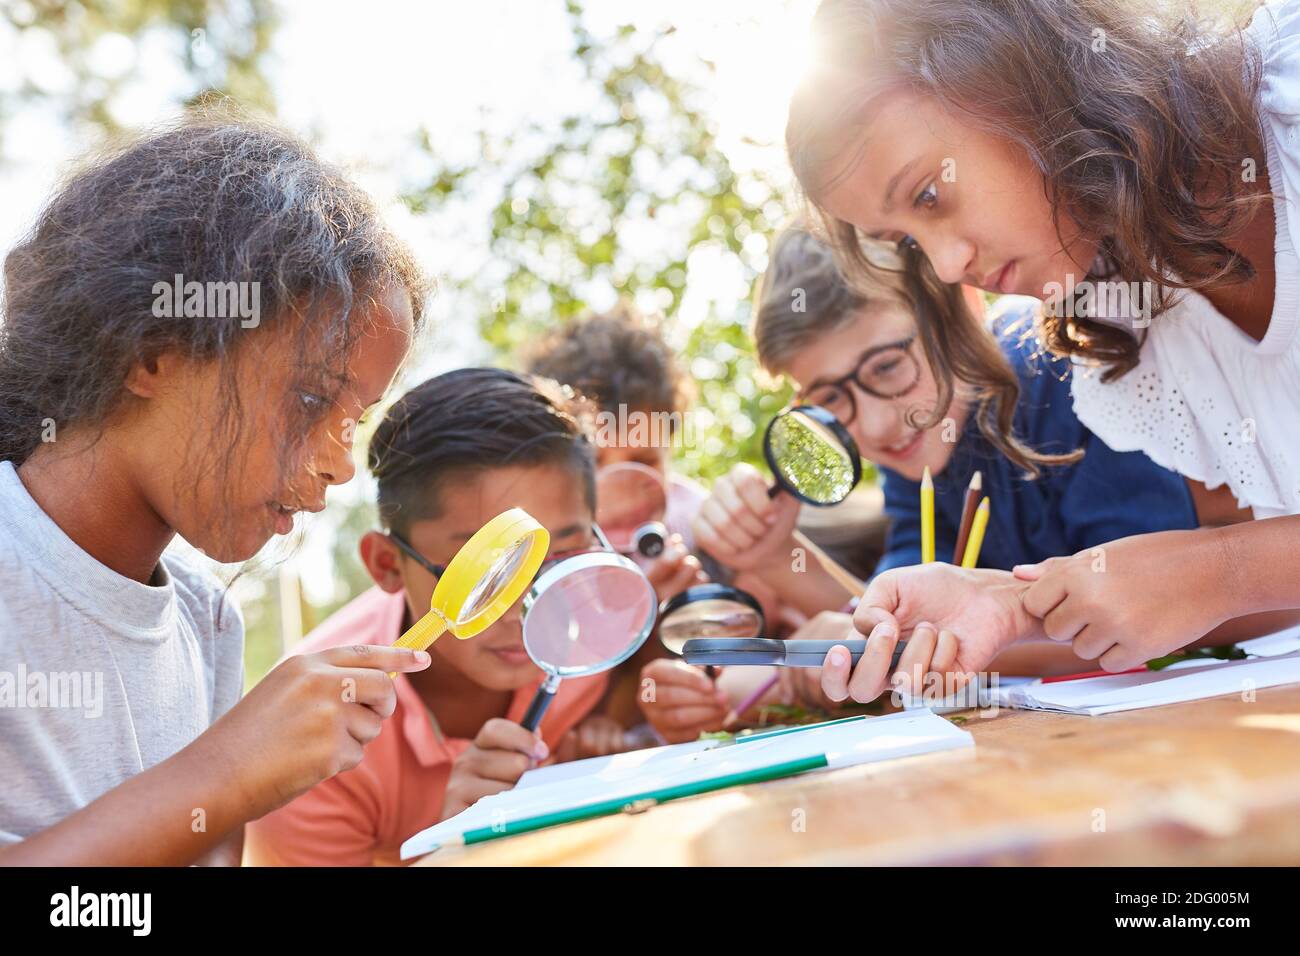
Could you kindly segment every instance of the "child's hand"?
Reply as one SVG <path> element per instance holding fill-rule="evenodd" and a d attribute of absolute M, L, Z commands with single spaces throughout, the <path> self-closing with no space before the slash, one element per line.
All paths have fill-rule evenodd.
<path fill-rule="evenodd" d="M 464 810 L 482 798 L 513 788 L 523 774 L 547 758 L 549 751 L 543 739 L 516 723 L 502 718 L 493 718 L 484 724 L 471 745 L 453 763 L 444 798 L 442 819 L 446 819 Z"/>
<path fill-rule="evenodd" d="M 887 571 L 872 580 L 854 614 L 855 629 L 868 637 L 867 649 L 850 676 L 849 658 L 844 649 L 831 649 L 822 668 L 822 688 L 834 702 L 850 696 L 857 702 L 870 702 L 887 689 L 892 654 L 900 636 L 911 635 L 898 667 L 900 687 L 916 694 L 924 688 L 923 680 L 928 673 L 953 675 L 944 686 L 957 691 L 969 677 L 987 667 L 1001 649 L 1019 640 L 1042 637 L 1040 623 L 1021 605 L 1021 596 L 1027 586 L 1006 572 L 980 569 L 965 569 L 939 562 Z"/>
<path fill-rule="evenodd" d="M 1027 611 L 1042 620 L 1042 629 L 1051 640 L 1070 643 L 1076 655 L 1085 660 L 1099 659 L 1100 668 L 1118 672 L 1185 647 L 1227 620 L 1222 601 L 1215 602 L 1222 584 L 1215 576 L 1215 542 L 1202 531 L 1170 531 L 1130 537 L 1068 557 L 1053 558 L 1036 565 L 1019 566 L 1013 570 L 1018 580 L 1030 582 L 1022 600 Z"/>
<path fill-rule="evenodd" d="M 687 552 L 680 535 L 673 535 L 667 543 L 664 551 L 650 563 L 645 572 L 661 604 L 668 599 L 696 584 L 707 583 L 708 579 L 698 559 Z"/>
<path fill-rule="evenodd" d="M 379 735 L 383 721 L 395 710 L 396 694 L 389 671 L 412 672 L 425 669 L 431 662 L 428 653 L 387 646 L 359 645 L 338 647 L 315 653 L 289 657 L 269 672 L 238 704 L 212 726 L 213 743 L 230 763 L 234 779 L 241 784 L 250 808 L 257 808 L 250 818 L 261 816 L 322 781 L 356 766 L 362 759 L 364 745 Z"/>
<path fill-rule="evenodd" d="M 797 546 L 793 538 L 800 508 L 799 502 L 790 495 L 782 494 L 769 499 L 767 482 L 755 468 L 743 463 L 737 465 L 725 476 L 714 483 L 709 496 L 701 506 L 691 526 L 698 545 L 723 564 L 737 571 L 753 570 L 777 562 L 788 562 L 792 550 Z"/>
<path fill-rule="evenodd" d="M 593 714 L 567 733 L 556 749 L 555 762 L 559 763 L 620 753 L 628 749 L 624 729 L 618 722 L 605 715 Z"/>
<path fill-rule="evenodd" d="M 639 706 L 651 726 L 670 744 L 696 740 L 701 732 L 719 730 L 731 706 L 725 694 L 700 668 L 669 658 L 659 658 L 648 663 L 641 671 L 641 683 L 652 681 L 653 700 L 646 701 L 644 691 L 638 695 Z"/>

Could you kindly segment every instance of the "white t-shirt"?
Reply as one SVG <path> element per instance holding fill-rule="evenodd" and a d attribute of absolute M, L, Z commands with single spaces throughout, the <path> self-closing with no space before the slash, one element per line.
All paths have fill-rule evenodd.
<path fill-rule="evenodd" d="M 1141 450 L 1161 465 L 1214 488 L 1227 484 L 1242 507 L 1253 507 L 1257 518 L 1300 513 L 1300 333 L 1300 211 L 1293 207 L 1300 194 L 1300 0 L 1283 0 L 1261 7 L 1246 30 L 1247 37 L 1263 54 L 1258 107 L 1265 143 L 1268 178 L 1274 195 L 1276 287 L 1273 313 L 1264 340 L 1256 342 L 1224 316 L 1202 295 L 1188 290 L 1172 309 L 1151 320 L 1137 367 L 1111 384 L 1102 384 L 1099 370 L 1076 368 L 1072 386 L 1076 414 L 1085 425 L 1116 451 Z"/>
<path fill-rule="evenodd" d="M 97 561 L 69 538 L 29 495 L 10 462 L 0 462 L 0 845 L 11 844 L 48 827 L 189 744 L 241 697 L 243 678 L 243 623 L 238 609 L 218 583 L 171 553 L 163 555 L 152 587 L 124 577 Z"/>

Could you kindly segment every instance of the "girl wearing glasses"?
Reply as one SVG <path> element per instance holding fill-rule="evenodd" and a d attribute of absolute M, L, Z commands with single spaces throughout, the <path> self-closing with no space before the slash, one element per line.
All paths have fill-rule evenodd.
<path fill-rule="evenodd" d="M 1002 300 L 988 332 L 972 317 L 973 330 L 1000 366 L 1002 380 L 1018 387 L 1006 428 L 986 435 L 991 389 L 954 379 L 945 412 L 941 385 L 923 354 L 916 320 L 902 283 L 892 283 L 885 271 L 874 289 L 849 287 L 836 267 L 830 249 L 801 227 L 778 236 L 756 309 L 755 335 L 760 361 L 770 373 L 787 375 L 796 385 L 798 402 L 819 405 L 834 413 L 881 475 L 885 510 L 891 521 L 886 552 L 876 571 L 921 563 L 919 482 L 927 466 L 935 479 L 936 555 L 948 561 L 956 543 L 966 489 L 977 469 L 991 506 L 991 520 L 980 555 L 980 566 L 1004 569 L 1082 550 L 1126 535 L 1198 526 L 1198 515 L 1186 481 L 1139 453 L 1115 453 L 1075 418 L 1070 397 L 1069 364 L 1043 354 L 1034 339 L 1032 299 Z M 841 607 L 849 597 L 810 557 L 804 573 L 791 568 L 798 503 L 787 495 L 768 498 L 766 478 L 742 464 L 716 484 L 695 525 L 696 539 L 722 563 L 755 571 L 808 614 Z"/>

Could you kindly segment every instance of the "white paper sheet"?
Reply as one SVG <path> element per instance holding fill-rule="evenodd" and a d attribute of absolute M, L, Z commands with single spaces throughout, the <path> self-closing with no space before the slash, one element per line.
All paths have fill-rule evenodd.
<path fill-rule="evenodd" d="M 1000 706 L 1094 716 L 1245 692 L 1249 690 L 1300 682 L 1300 627 L 1242 643 L 1237 645 L 1253 656 L 1243 660 L 1194 659 L 1177 663 L 1162 670 L 1046 683 L 1037 681 L 998 686 L 995 697 Z"/>
<path fill-rule="evenodd" d="M 755 772 L 793 761 L 824 755 L 828 769 L 951 749 L 974 747 L 971 734 L 925 709 L 817 726 L 795 732 L 721 746 L 715 742 L 693 743 L 645 750 L 545 769 L 530 783 L 479 801 L 463 812 L 408 839 L 401 848 L 401 859 L 422 855 L 456 840 L 468 832 L 614 800 L 632 800 L 640 795 L 742 773 Z M 585 763 L 587 772 L 573 771 Z"/>
<path fill-rule="evenodd" d="M 674 759 L 679 756 L 713 748 L 720 742 L 715 740 L 704 740 L 637 750 L 608 756 L 590 758 L 551 765 L 526 772 L 516 784 L 515 790 L 556 783 L 602 773 L 609 779 L 617 779 L 657 763 Z"/>

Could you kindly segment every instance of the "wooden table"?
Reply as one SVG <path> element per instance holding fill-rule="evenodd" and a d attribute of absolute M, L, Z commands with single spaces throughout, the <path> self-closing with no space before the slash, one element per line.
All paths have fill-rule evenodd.
<path fill-rule="evenodd" d="M 908 758 L 753 785 L 663 804 L 640 814 L 623 814 L 429 855 L 417 865 L 665 865 L 950 864 L 1219 865 L 1300 863 L 1300 685 L 1260 690 L 1252 702 L 1233 696 L 1093 718 L 1004 709 L 990 718 L 968 710 L 961 725 L 976 738 L 974 751 Z"/>

